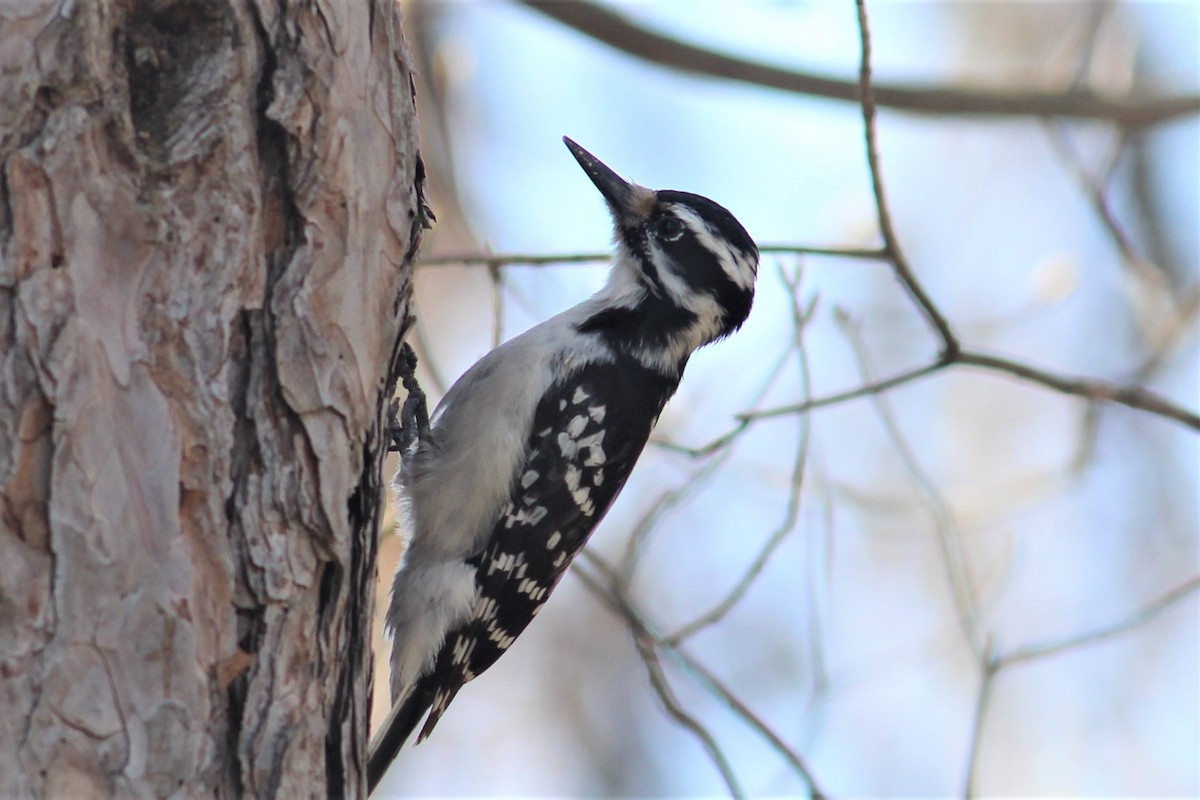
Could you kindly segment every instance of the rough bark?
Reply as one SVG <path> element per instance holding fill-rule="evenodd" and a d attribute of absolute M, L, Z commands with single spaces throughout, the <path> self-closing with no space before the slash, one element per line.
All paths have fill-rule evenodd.
<path fill-rule="evenodd" d="M 384 414 L 423 216 L 409 61 L 394 2 L 279 2 L 243 0 L 29 0 L 0 3 L 0 797 L 204 796 L 289 797 L 360 795 L 370 697 L 370 644 Z"/>

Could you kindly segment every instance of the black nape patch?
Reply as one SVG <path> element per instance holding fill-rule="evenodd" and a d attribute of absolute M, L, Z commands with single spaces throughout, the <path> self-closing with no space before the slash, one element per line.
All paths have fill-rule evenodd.
<path fill-rule="evenodd" d="M 577 325 L 575 329 L 582 333 L 593 333 L 598 335 L 617 352 L 631 354 L 664 349 L 670 340 L 695 322 L 697 318 L 692 312 L 668 302 L 665 298 L 649 294 L 637 306 L 607 308 L 593 315 Z"/>

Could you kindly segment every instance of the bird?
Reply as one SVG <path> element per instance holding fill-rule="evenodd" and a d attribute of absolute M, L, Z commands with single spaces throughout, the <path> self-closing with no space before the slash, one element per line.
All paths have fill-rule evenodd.
<path fill-rule="evenodd" d="M 390 690 L 393 708 L 369 746 L 368 783 L 371 792 L 423 717 L 418 743 L 430 734 L 460 689 L 494 663 L 532 621 L 624 486 L 667 401 L 676 391 L 689 358 L 698 349 L 741 328 L 752 308 L 759 255 L 754 239 L 727 209 L 704 196 L 676 190 L 653 190 L 626 180 L 567 136 L 564 143 L 605 200 L 613 221 L 615 249 L 607 282 L 593 296 L 500 345 L 468 369 L 447 392 L 399 467 L 394 485 L 410 526 L 408 546 L 393 581 L 384 630 L 392 637 Z"/>

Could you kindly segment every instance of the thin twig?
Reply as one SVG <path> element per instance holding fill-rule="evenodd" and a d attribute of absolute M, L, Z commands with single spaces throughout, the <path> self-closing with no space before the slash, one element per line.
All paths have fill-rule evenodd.
<path fill-rule="evenodd" d="M 756 714 L 722 681 L 717 676 L 680 646 L 670 648 L 690 670 L 752 728 L 758 731 L 804 780 L 808 785 L 812 800 L 824 800 L 827 796 L 820 787 L 808 765 L 800 755 L 792 748 L 760 717 Z"/>
<path fill-rule="evenodd" d="M 686 712 L 672 691 L 664 671 L 653 639 L 643 627 L 631 626 L 636 647 L 646 669 L 652 687 L 670 716 L 678 723 L 697 737 L 719 771 L 732 797 L 742 798 L 746 796 L 728 759 L 711 733 L 696 719 Z M 577 562 L 573 567 L 573 571 L 583 582 L 586 587 L 618 616 L 627 617 L 626 610 L 618 598 L 607 590 L 599 579 L 591 575 L 583 565 Z"/>
<path fill-rule="evenodd" d="M 666 440 L 652 438 L 650 443 L 662 449 L 688 456 L 694 459 L 706 458 L 732 444 L 750 425 L 753 418 L 740 419 L 730 430 L 699 446 L 689 446 Z M 796 349 L 800 342 L 798 332 L 794 332 L 792 338 L 777 359 L 768 374 L 768 379 L 759 390 L 754 402 L 759 402 L 773 386 L 792 356 L 792 351 Z M 803 309 L 799 311 L 802 325 L 807 325 L 815 313 L 820 296 L 814 295 Z M 793 295 L 792 302 L 794 307 L 796 302 Z"/>
<path fill-rule="evenodd" d="M 866 153 L 875 201 L 879 229 L 884 242 L 884 250 L 888 255 L 895 273 L 941 341 L 941 350 L 945 358 L 950 359 L 959 351 L 959 344 L 948 322 L 923 288 L 903 253 L 894 229 L 884 189 L 879 157 L 875 121 L 876 111 L 874 90 L 871 79 L 871 43 L 865 0 L 856 0 L 861 46 L 859 81 Z"/>
<path fill-rule="evenodd" d="M 1122 257 L 1122 262 L 1140 284 L 1153 292 L 1156 302 L 1169 304 L 1174 312 L 1174 304 L 1168 277 L 1161 268 L 1152 263 L 1141 254 L 1109 203 L 1104 182 L 1091 176 L 1086 169 L 1082 158 L 1074 147 L 1066 130 L 1058 125 L 1048 124 L 1046 130 L 1051 143 L 1066 168 L 1089 201 L 1096 216 L 1112 242 Z M 1107 171 L 1114 169 L 1119 160 L 1122 139 L 1119 139 Z"/>
<path fill-rule="evenodd" d="M 743 422 L 801 413 L 828 406 L 835 405 L 887 391 L 925 377 L 949 366 L 949 362 L 940 359 L 932 363 L 905 371 L 892 377 L 849 390 L 804 401 L 799 403 L 737 414 L 736 419 Z"/>
<path fill-rule="evenodd" d="M 706 458 L 717 452 L 725 449 L 743 432 L 748 428 L 752 420 L 748 419 L 741 419 L 728 431 L 718 436 L 701 446 L 693 447 L 666 440 L 652 439 L 650 443 L 657 447 L 696 459 Z"/>
<path fill-rule="evenodd" d="M 1131 381 L 1136 383 L 1148 380 L 1167 359 L 1170 353 L 1183 337 L 1187 330 L 1195 324 L 1200 316 L 1200 284 L 1183 293 L 1177 305 L 1177 312 L 1161 331 L 1154 349 L 1133 373 Z"/>
<path fill-rule="evenodd" d="M 964 796 L 968 798 L 976 796 L 978 766 L 987 716 L 994 690 L 995 680 L 1003 670 L 1015 665 L 1058 655 L 1067 651 L 1083 647 L 1123 634 L 1140 627 L 1200 590 L 1200 576 L 1196 576 L 1173 588 L 1152 602 L 1120 621 L 1083 633 L 1042 644 L 1026 646 L 1002 655 L 996 655 L 991 640 L 987 645 L 987 656 L 981 660 L 981 684 L 977 695 L 964 782 Z"/>
<path fill-rule="evenodd" d="M 683 454 L 695 459 L 705 458 L 719 451 L 718 455 L 692 474 L 687 481 L 661 494 L 648 512 L 637 521 L 626 544 L 625 552 L 619 566 L 620 587 L 623 591 L 631 584 L 638 557 L 651 530 L 663 516 L 689 495 L 702 490 L 730 456 L 732 451 L 729 447 L 740 432 L 749 426 L 749 422 L 739 423 L 735 432 L 724 435 L 700 448 L 692 448 L 664 440 L 652 439 L 652 443 L 663 449 Z M 754 403 L 761 401 L 775 384 L 798 346 L 798 331 L 781 353 L 754 397 Z M 806 313 L 811 316 L 816 300 L 815 296 Z M 809 318 L 804 318 L 801 323 L 806 324 Z"/>
<path fill-rule="evenodd" d="M 800 437 L 795 450 L 790 481 L 790 488 L 783 518 L 765 542 L 754 559 L 731 590 L 714 606 L 663 639 L 665 645 L 673 647 L 703 629 L 719 622 L 739 603 L 753 585 L 783 541 L 794 530 L 798 520 L 810 439 L 810 424 L 807 416 L 801 420 Z M 802 395 L 808 397 L 810 393 L 810 379 L 804 337 L 804 330 L 809 318 L 801 308 L 796 297 L 798 285 L 791 283 L 781 266 L 780 274 L 790 298 L 794 331 L 792 349 L 796 351 L 799 363 Z"/>
<path fill-rule="evenodd" d="M 982 656 L 982 644 L 979 637 L 976 592 L 968 558 L 963 551 L 961 539 L 955 526 L 953 516 L 938 486 L 926 472 L 901 429 L 890 405 L 882 394 L 876 394 L 871 396 L 876 411 L 915 488 L 923 496 L 931 514 L 943 563 L 948 577 L 962 635 L 977 656 Z M 849 338 L 862 379 L 869 384 L 872 380 L 872 369 L 867 351 L 860 333 L 845 313 L 838 313 L 836 318 L 840 326 Z"/>
<path fill-rule="evenodd" d="M 1200 416 L 1172 403 L 1162 396 L 1136 385 L 1121 385 L 1106 381 L 1064 376 L 1053 373 L 1011 360 L 972 351 L 963 351 L 954 359 L 954 363 L 990 370 L 1035 383 L 1065 394 L 1107 401 L 1150 413 L 1179 422 L 1200 432 Z"/>
<path fill-rule="evenodd" d="M 963 797 L 969 799 L 977 796 L 977 776 L 979 760 L 982 754 L 982 744 L 988 714 L 991 705 L 998 668 L 993 657 L 993 643 L 990 639 L 985 645 L 985 653 L 981 663 L 980 685 L 977 693 L 969 740 L 967 764 L 963 782 Z"/>
<path fill-rule="evenodd" d="M 1157 599 L 1122 620 L 1085 633 L 1046 643 L 1022 647 L 998 658 L 996 663 L 998 668 L 1060 654 L 1065 651 L 1092 644 L 1127 632 L 1144 624 L 1200 590 L 1200 575 L 1190 579 L 1168 591 Z"/>
<path fill-rule="evenodd" d="M 482 265 L 491 268 L 506 266 L 548 266 L 552 265 L 604 263 L 612 259 L 612 252 L 539 253 L 497 253 L 465 252 L 424 257 L 416 266 L 423 267 Z M 759 247 L 759 253 L 766 255 L 806 255 L 872 261 L 887 261 L 891 258 L 887 253 L 876 248 L 859 248 L 790 244 L 768 244 Z"/>
<path fill-rule="evenodd" d="M 1136 385 L 1124 385 L 1102 380 L 1064 376 L 1036 368 L 1023 363 L 974 351 L 962 351 L 949 360 L 943 358 L 921 367 L 914 368 L 888 379 L 843 392 L 801 403 L 737 414 L 737 420 L 747 421 L 806 412 L 810 410 L 876 394 L 925 377 L 954 365 L 971 366 L 1003 374 L 1047 387 L 1064 394 L 1119 404 L 1179 422 L 1190 428 L 1200 431 L 1200 416 L 1172 403 L 1162 396 Z"/>
<path fill-rule="evenodd" d="M 624 620 L 635 637 L 645 636 L 671 654 L 714 694 L 726 703 L 732 711 L 765 739 L 793 768 L 806 783 L 814 800 L 823 800 L 825 796 L 803 758 L 797 753 L 720 680 L 681 646 L 666 646 L 658 635 L 644 613 L 625 595 L 616 590 L 616 576 L 612 567 L 591 551 L 585 550 L 572 566 L 572 571 L 579 575 L 581 568 L 580 560 L 590 565 L 607 578 L 607 586 L 598 581 L 584 584 L 602 599 L 607 607 Z"/>
<path fill-rule="evenodd" d="M 689 475 L 687 479 L 662 493 L 648 511 L 634 524 L 627 540 L 617 573 L 619 591 L 626 591 L 632 584 L 640 557 L 650 534 L 665 515 L 690 496 L 703 491 L 731 454 L 731 450 L 725 450 L 716 458 L 706 462 Z"/>

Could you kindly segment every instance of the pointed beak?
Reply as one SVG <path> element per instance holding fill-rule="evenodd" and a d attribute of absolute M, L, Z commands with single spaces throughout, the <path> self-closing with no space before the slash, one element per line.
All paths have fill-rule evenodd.
<path fill-rule="evenodd" d="M 627 181 L 568 137 L 563 136 L 563 141 L 586 173 L 605 198 L 617 222 L 622 226 L 631 227 L 638 225 L 652 211 L 655 200 L 654 191 Z"/>

